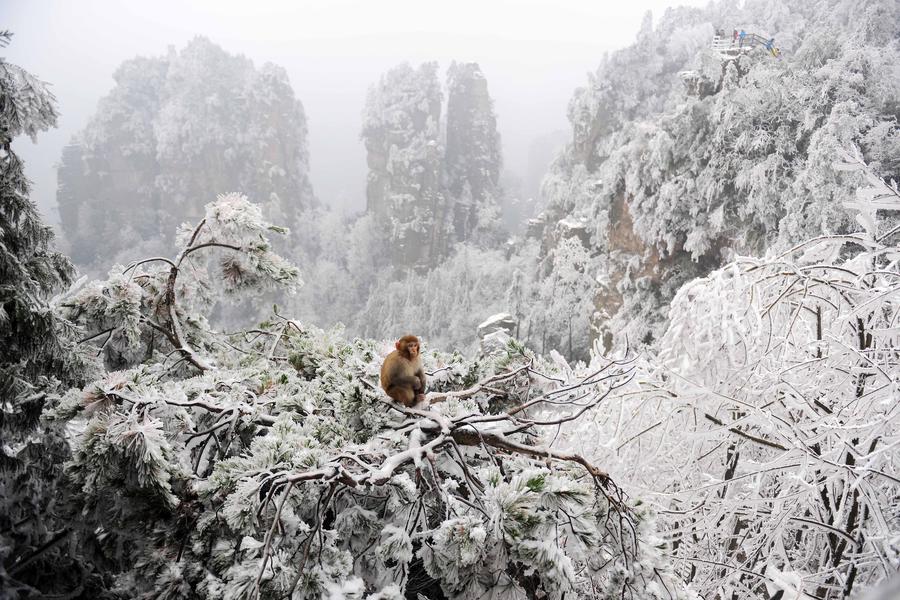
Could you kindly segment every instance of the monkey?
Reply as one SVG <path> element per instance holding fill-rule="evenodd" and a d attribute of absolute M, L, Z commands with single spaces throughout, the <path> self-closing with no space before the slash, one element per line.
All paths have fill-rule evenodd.
<path fill-rule="evenodd" d="M 395 401 L 407 407 L 411 407 L 424 398 L 426 379 L 419 354 L 420 347 L 418 337 L 411 335 L 405 335 L 398 340 L 395 345 L 396 349 L 387 356 L 381 368 L 381 384 L 386 393 Z"/>

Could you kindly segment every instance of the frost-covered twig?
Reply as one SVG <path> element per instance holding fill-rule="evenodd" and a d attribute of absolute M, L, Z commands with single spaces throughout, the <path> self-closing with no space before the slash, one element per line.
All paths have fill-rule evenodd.
<path fill-rule="evenodd" d="M 268 241 L 261 232 L 267 229 L 282 231 L 263 222 L 259 208 L 239 194 L 228 194 L 207 205 L 206 214 L 186 237 L 179 253 L 174 259 L 155 257 L 135 261 L 105 282 L 96 282 L 74 293 L 62 306 L 66 309 L 66 316 L 77 322 L 91 325 L 84 342 L 98 337 L 93 328 L 111 331 L 106 343 L 112 341 L 116 351 L 115 362 L 127 359 L 153 353 L 156 332 L 181 356 L 183 361 L 202 373 L 212 369 L 207 346 L 215 346 L 218 335 L 203 328 L 204 316 L 194 313 L 198 307 L 209 306 L 210 300 L 205 294 L 208 274 L 205 269 L 191 268 L 192 279 L 183 277 L 185 267 L 199 251 L 217 249 L 227 253 L 222 265 L 222 284 L 226 289 L 274 284 L 292 286 L 297 280 L 297 270 L 271 251 Z"/>
<path fill-rule="evenodd" d="M 280 522 L 285 503 L 293 488 L 294 482 L 289 482 L 283 492 L 272 521 L 271 525 L 267 531 L 263 546 L 263 555 L 260 561 L 260 569 L 255 581 L 254 588 L 256 598 L 260 598 L 260 583 L 264 575 L 269 558 L 273 539 L 273 535 Z"/>
<path fill-rule="evenodd" d="M 524 365 L 513 370 L 492 376 L 464 390 L 445 392 L 431 392 L 425 395 L 430 405 L 446 401 L 450 399 L 465 399 L 470 398 L 480 393 L 486 387 L 512 379 L 529 369 L 531 365 Z"/>
<path fill-rule="evenodd" d="M 708 595 L 721 594 L 720 581 L 727 581 L 726 594 L 744 597 L 757 595 L 760 579 L 782 585 L 768 575 L 773 568 L 805 573 L 796 593 L 819 597 L 850 592 L 883 576 L 889 550 L 884 540 L 895 539 L 900 528 L 900 481 L 892 475 L 898 464 L 878 449 L 898 438 L 895 398 L 900 364 L 900 277 L 895 247 L 887 243 L 896 228 L 881 225 L 900 207 L 899 195 L 882 190 L 860 194 L 850 208 L 862 212 L 865 232 L 820 237 L 797 245 L 775 257 L 744 258 L 682 287 L 671 306 L 669 329 L 659 342 L 659 356 L 649 356 L 627 393 L 616 391 L 596 409 L 597 418 L 565 432 L 589 441 L 583 454 L 610 465 L 613 477 L 645 495 L 650 492 L 665 519 L 677 558 L 693 563 L 692 580 Z"/>

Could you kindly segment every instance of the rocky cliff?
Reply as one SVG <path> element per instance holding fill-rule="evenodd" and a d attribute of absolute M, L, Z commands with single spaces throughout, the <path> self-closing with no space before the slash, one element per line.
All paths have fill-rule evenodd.
<path fill-rule="evenodd" d="M 502 163 L 499 136 L 487 83 L 476 63 L 452 64 L 447 75 L 446 119 L 442 120 L 444 92 L 438 80 L 437 63 L 425 63 L 416 68 L 404 63 L 388 71 L 370 90 L 365 111 L 362 137 L 366 145 L 369 170 L 367 188 L 367 211 L 388 229 L 391 262 L 395 265 L 429 269 L 446 257 L 456 243 L 479 239 L 496 241 L 499 216 L 499 174 Z"/>
<path fill-rule="evenodd" d="M 60 164 L 58 200 L 63 230 L 76 263 L 83 268 L 129 260 L 139 245 L 145 253 L 166 250 L 179 223 L 202 214 L 202 206 L 220 194 L 238 190 L 263 206 L 267 218 L 294 228 L 302 224 L 301 213 L 316 204 L 308 174 L 307 126 L 303 107 L 294 95 L 284 70 L 268 63 L 257 69 L 248 58 L 229 54 L 205 38 L 196 38 L 179 52 L 173 48 L 163 57 L 129 59 L 114 73 L 115 87 L 100 101 L 96 115 L 65 150 Z"/>

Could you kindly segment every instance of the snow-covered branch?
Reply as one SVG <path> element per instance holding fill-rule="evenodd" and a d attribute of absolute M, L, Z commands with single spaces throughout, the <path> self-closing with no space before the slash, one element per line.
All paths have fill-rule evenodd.
<path fill-rule="evenodd" d="M 93 282 L 73 291 L 62 303 L 65 316 L 86 327 L 88 334 L 82 339 L 86 342 L 97 338 L 99 332 L 107 333 L 100 351 L 106 353 L 107 361 L 116 366 L 130 365 L 143 359 L 158 349 L 160 336 L 183 361 L 202 373 L 214 367 L 208 360 L 210 339 L 202 310 L 209 308 L 214 301 L 210 290 L 218 285 L 228 292 L 280 285 L 292 288 L 298 282 L 298 270 L 272 251 L 263 232 L 277 230 L 263 221 L 260 209 L 240 194 L 228 194 L 207 205 L 205 217 L 196 226 L 181 233 L 182 249 L 174 259 L 156 257 L 138 260 L 119 272 L 114 271 L 106 282 Z M 208 261 L 197 264 L 195 257 L 206 249 L 220 252 L 221 277 L 217 285 L 206 268 Z"/>
<path fill-rule="evenodd" d="M 246 589 L 249 597 L 272 598 L 298 590 L 360 585 L 374 592 L 390 583 L 430 577 L 449 597 L 466 598 L 492 587 L 498 578 L 515 590 L 558 594 L 605 588 L 638 592 L 652 582 L 669 587 L 677 597 L 688 597 L 672 577 L 658 549 L 643 540 L 652 537 L 652 521 L 613 481 L 604 468 L 581 453 L 552 443 L 557 427 L 586 418 L 632 378 L 633 361 L 614 361 L 577 377 L 516 348 L 480 373 L 477 385 L 461 386 L 475 365 L 437 352 L 426 357 L 427 368 L 434 373 L 431 406 L 411 409 L 395 404 L 368 380 L 381 363 L 372 341 L 347 341 L 278 316 L 235 349 L 221 344 L 214 367 L 183 380 L 162 361 L 115 373 L 81 391 L 71 391 L 48 417 L 88 419 L 78 440 L 71 473 L 91 519 L 103 519 L 120 540 L 145 538 L 151 530 L 178 528 L 178 535 L 135 546 L 136 576 L 165 589 L 170 566 L 160 558 L 174 552 L 186 564 L 203 564 L 201 580 L 188 576 L 191 586 L 220 585 Z M 209 564 L 201 547 L 208 543 L 230 548 L 231 566 Z M 99 493 L 111 486 L 122 491 L 112 506 Z M 621 582 L 611 574 L 625 568 L 636 574 Z M 181 525 L 186 510 L 196 519 Z M 137 505 L 124 499 L 136 496 L 144 499 Z M 523 575 L 528 570 L 542 574 L 533 579 Z"/>

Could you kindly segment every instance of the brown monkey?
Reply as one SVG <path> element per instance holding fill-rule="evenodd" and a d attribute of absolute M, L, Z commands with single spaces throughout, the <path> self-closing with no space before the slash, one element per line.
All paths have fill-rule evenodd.
<path fill-rule="evenodd" d="M 419 341 L 417 337 L 412 335 L 406 335 L 399 339 L 395 345 L 396 350 L 390 353 L 386 358 L 381 369 L 381 384 L 387 395 L 397 402 L 407 407 L 411 407 L 424 398 L 426 380 L 419 354 Z"/>

